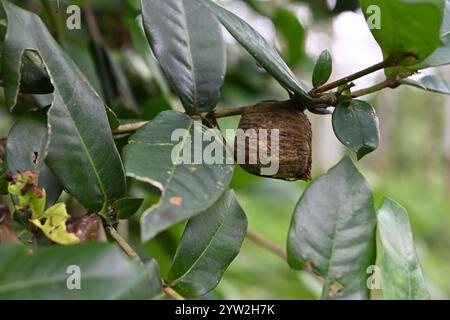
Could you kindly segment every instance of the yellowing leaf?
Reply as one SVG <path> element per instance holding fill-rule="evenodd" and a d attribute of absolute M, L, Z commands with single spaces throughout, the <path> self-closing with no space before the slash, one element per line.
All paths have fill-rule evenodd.
<path fill-rule="evenodd" d="M 37 212 L 43 212 L 45 209 L 45 203 L 46 197 L 45 190 L 35 185 L 34 182 L 36 178 L 36 173 L 29 171 L 22 174 L 18 174 L 15 176 L 13 181 L 9 183 L 8 188 L 8 192 L 13 195 L 17 196 L 18 200 L 16 207 L 17 210 L 22 211 L 31 211 L 33 215 L 33 219 L 35 218 L 34 213 Z"/>
<path fill-rule="evenodd" d="M 8 184 L 8 193 L 17 197 L 18 201 L 15 208 L 20 211 L 31 211 L 31 217 L 30 221 L 37 227 L 42 230 L 45 235 L 51 240 L 59 244 L 75 244 L 80 242 L 80 239 L 74 234 L 67 231 L 65 223 L 69 217 L 64 203 L 58 203 L 51 207 L 45 210 L 46 196 L 45 190 L 35 184 L 36 174 L 33 172 L 24 172 L 26 173 L 16 175 L 13 181 Z"/>
<path fill-rule="evenodd" d="M 46 236 L 53 241 L 60 244 L 74 244 L 80 242 L 79 238 L 74 234 L 67 231 L 65 222 L 69 217 L 64 203 L 58 203 L 48 209 L 43 213 L 36 219 L 30 220 L 33 224 L 43 231 Z"/>

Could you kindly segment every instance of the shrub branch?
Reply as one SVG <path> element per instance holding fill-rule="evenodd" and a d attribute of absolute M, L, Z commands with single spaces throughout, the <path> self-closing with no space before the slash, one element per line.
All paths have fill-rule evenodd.
<path fill-rule="evenodd" d="M 367 68 L 345 77 L 317 88 L 311 90 L 310 95 L 314 96 L 320 93 L 324 93 L 325 92 L 346 84 L 350 82 L 360 78 L 377 71 L 395 65 L 395 63 L 391 59 L 387 59 L 383 61 Z"/>
<path fill-rule="evenodd" d="M 137 260 L 142 261 L 142 260 L 139 256 L 127 241 L 119 234 L 115 228 L 109 225 L 104 225 L 107 232 L 111 237 L 128 256 Z M 186 299 L 172 288 L 162 279 L 164 293 L 166 294 L 175 300 L 184 300 Z"/>

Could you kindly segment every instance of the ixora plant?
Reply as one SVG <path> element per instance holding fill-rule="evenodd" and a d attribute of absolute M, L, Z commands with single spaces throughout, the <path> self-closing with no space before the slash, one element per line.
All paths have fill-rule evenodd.
<path fill-rule="evenodd" d="M 37 15 L 4 1 L 6 35 L 2 46 L 1 73 L 6 105 L 13 111 L 20 93 L 53 94 L 51 105 L 22 115 L 11 130 L 6 142 L 4 161 L 0 163 L 1 191 L 12 196 L 15 207 L 14 216 L 2 205 L 0 212 L 0 298 L 134 298 L 151 299 L 166 294 L 175 299 L 199 297 L 214 289 L 239 251 L 247 230 L 247 219 L 229 186 L 234 168 L 233 153 L 223 152 L 229 148 L 217 125 L 216 118 L 241 115 L 240 130 L 278 132 L 279 141 L 248 137 L 242 149 L 248 153 L 278 149 L 278 173 L 266 176 L 286 180 L 311 179 L 311 127 L 306 113 L 332 114 L 333 129 L 338 139 L 360 159 L 377 148 L 379 141 L 378 117 L 374 108 L 359 97 L 387 88 L 408 85 L 450 95 L 450 83 L 431 75 L 415 80 L 409 78 L 420 70 L 450 63 L 450 2 L 442 0 L 360 0 L 361 8 L 385 58 L 380 63 L 333 82 L 328 82 L 332 69 L 331 54 L 325 50 L 319 57 L 312 76 L 312 87 L 300 82 L 272 46 L 247 23 L 211 0 L 141 0 L 142 25 L 153 52 L 170 84 L 184 106 L 185 112 L 164 111 L 148 122 L 123 123 L 97 94 L 80 71 L 55 40 Z M 345 157 L 327 173 L 310 183 L 294 211 L 288 237 L 286 260 L 291 268 L 314 273 L 322 283 L 322 299 L 370 299 L 372 289 L 380 289 L 385 299 L 425 299 L 430 297 L 416 255 L 407 213 L 399 204 L 386 197 L 377 211 L 370 188 L 350 157 Z M 225 28 L 288 93 L 288 100 L 259 102 L 255 106 L 230 109 L 216 109 L 225 75 L 226 52 L 221 27 Z M 145 209 L 140 219 L 141 241 L 147 241 L 180 222 L 188 220 L 168 275 L 161 275 L 156 261 L 143 261 L 116 230 L 119 219 L 128 219 L 146 203 L 127 195 L 127 178 L 161 189 L 159 203 Z M 190 154 L 192 138 L 200 132 L 214 132 L 209 138 L 221 142 L 209 151 L 213 161 L 179 161 Z M 77 200 L 89 213 L 84 217 L 72 222 L 63 202 L 57 202 L 63 190 Z M 353 80 L 383 69 L 387 79 L 374 86 L 353 92 Z M 255 174 L 267 164 L 257 159 L 251 164 L 244 155 L 243 169 Z M 86 240 L 97 239 L 102 224 L 109 240 L 119 245 Z M 120 154 L 115 141 L 120 136 L 128 140 Z M 43 247 L 36 245 L 36 238 L 50 240 L 54 245 Z M 199 148 L 207 155 L 208 139 L 202 139 Z M 183 128 L 185 133 L 175 142 L 172 133 Z"/>

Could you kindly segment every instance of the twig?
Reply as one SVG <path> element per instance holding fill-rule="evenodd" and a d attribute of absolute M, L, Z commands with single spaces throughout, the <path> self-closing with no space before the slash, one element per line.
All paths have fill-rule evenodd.
<path fill-rule="evenodd" d="M 134 250 L 120 234 L 113 227 L 108 225 L 107 227 L 106 225 L 106 230 L 109 234 L 117 243 L 124 252 L 130 257 L 136 258 L 140 259 L 138 255 Z"/>
<path fill-rule="evenodd" d="M 137 253 L 134 250 L 128 243 L 117 231 L 115 228 L 109 225 L 106 225 L 105 228 L 108 233 L 117 243 L 124 252 L 130 257 L 141 261 L 141 259 Z M 184 300 L 186 299 L 182 296 L 172 288 L 162 279 L 163 285 L 163 289 L 164 293 L 171 297 L 175 300 Z"/>
<path fill-rule="evenodd" d="M 93 41 L 97 43 L 102 43 L 102 36 L 97 23 L 93 12 L 91 7 L 88 5 L 86 5 L 82 7 L 83 12 L 85 16 L 86 24 L 90 35 Z"/>
<path fill-rule="evenodd" d="M 112 130 L 113 134 L 120 134 L 131 133 L 142 127 L 148 123 L 150 122 L 148 121 L 139 121 L 141 122 L 137 122 L 121 125 L 115 129 Z"/>
<path fill-rule="evenodd" d="M 168 285 L 165 283 L 163 283 L 163 290 L 165 294 L 169 296 L 175 300 L 186 300 L 185 298 Z"/>
<path fill-rule="evenodd" d="M 250 108 L 253 106 L 247 106 L 243 107 L 235 108 L 222 109 L 218 109 L 210 113 L 206 112 L 207 113 L 201 113 L 200 116 L 205 117 L 210 114 L 213 114 L 215 118 L 220 118 L 240 115 L 246 108 Z M 148 123 L 150 121 L 139 121 L 141 122 L 136 122 L 122 125 L 112 130 L 113 134 L 117 135 L 118 134 L 132 133 Z"/>
<path fill-rule="evenodd" d="M 215 117 L 216 118 L 221 118 L 234 116 L 238 116 L 242 114 L 245 110 L 254 107 L 252 106 L 242 106 L 244 107 L 232 108 L 215 109 L 212 113 Z M 203 113 L 200 115 L 205 116 L 207 115 L 207 113 Z"/>
<path fill-rule="evenodd" d="M 338 87 L 345 84 L 374 72 L 394 65 L 392 60 L 387 59 L 379 63 L 360 71 L 330 83 L 314 89 L 309 93 L 314 96 L 320 93 L 322 93 Z"/>
<path fill-rule="evenodd" d="M 248 229 L 247 234 L 247 238 L 264 248 L 278 256 L 284 260 L 288 259 L 287 258 L 287 254 L 286 251 L 274 243 L 264 237 L 257 232 L 251 229 Z"/>
<path fill-rule="evenodd" d="M 352 92 L 352 97 L 355 98 L 362 96 L 379 91 L 385 88 L 396 88 L 399 84 L 399 79 L 395 78 L 389 78 L 384 81 L 373 86 L 363 89 Z"/>
<path fill-rule="evenodd" d="M 59 18 L 50 1 L 51 0 L 41 0 L 43 6 L 50 20 L 50 22 L 53 28 L 57 42 L 61 45 L 65 44 L 65 39 L 63 29 L 60 24 L 60 22 Z"/>
<path fill-rule="evenodd" d="M 287 260 L 287 254 L 285 250 L 276 244 L 265 238 L 265 237 L 254 230 L 248 228 L 247 234 L 247 238 L 264 248 L 278 256 L 284 260 Z M 323 278 L 317 275 L 313 270 L 311 263 L 307 261 L 304 264 L 303 272 L 304 271 L 316 277 L 322 284 L 324 282 Z"/>
<path fill-rule="evenodd" d="M 234 108 L 219 108 L 213 111 L 201 113 L 199 114 L 201 118 L 205 118 L 212 115 L 215 118 L 222 118 L 241 115 L 245 110 L 254 107 L 253 106 L 246 106 Z M 113 134 L 117 135 L 131 133 L 137 130 L 148 123 L 150 121 L 141 121 L 122 125 L 112 130 Z M 331 94 L 327 94 L 314 98 L 314 103 L 316 108 L 323 108 L 329 106 L 333 106 L 337 104 L 337 99 L 335 95 Z"/>

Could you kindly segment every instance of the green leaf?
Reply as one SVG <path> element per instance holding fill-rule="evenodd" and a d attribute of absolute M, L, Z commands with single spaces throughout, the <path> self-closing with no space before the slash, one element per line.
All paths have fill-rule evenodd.
<path fill-rule="evenodd" d="M 18 245 L 0 245 L 0 299 L 87 299 L 120 299 L 125 297 L 129 299 L 150 299 L 161 292 L 161 285 L 157 268 L 153 266 L 145 268 L 137 263 L 133 262 L 116 247 L 110 244 L 90 243 L 70 246 L 54 246 L 46 248 L 41 248 L 31 256 L 26 248 Z M 81 288 L 70 290 L 68 286 L 77 285 L 76 280 L 74 280 L 79 270 Z M 141 286 L 145 282 L 145 291 Z"/>
<path fill-rule="evenodd" d="M 136 102 L 128 83 L 120 67 L 113 58 L 111 53 L 104 43 L 92 38 L 89 44 L 91 54 L 93 58 L 95 67 L 100 81 L 106 104 L 110 106 L 113 110 L 117 110 L 120 105 L 130 109 L 135 109 Z"/>
<path fill-rule="evenodd" d="M 336 136 L 339 140 L 342 143 L 357 154 L 358 160 L 367 154 L 378 148 L 379 142 L 379 124 L 378 117 L 375 110 L 367 102 L 359 100 L 353 100 L 350 102 L 341 102 L 336 108 L 333 114 L 332 119 L 333 128 Z"/>
<path fill-rule="evenodd" d="M 410 67 L 415 70 L 428 68 L 431 67 L 435 67 L 450 64 L 450 34 L 448 34 L 442 38 L 444 45 L 440 47 L 436 50 L 428 57 L 424 61 L 417 65 Z"/>
<path fill-rule="evenodd" d="M 153 50 L 162 68 L 181 100 L 186 110 L 190 112 L 202 112 L 212 110 L 217 104 L 220 94 L 220 89 L 224 80 L 226 60 L 225 53 L 225 46 L 220 25 L 211 13 L 201 4 L 194 0 L 141 0 L 144 28 Z"/>
<path fill-rule="evenodd" d="M 48 114 L 48 122 L 50 137 L 48 149 L 47 164 L 65 188 L 92 212 L 100 210 L 106 202 L 122 197 L 125 191 L 125 178 L 119 154 L 115 146 L 103 102 L 94 91 L 80 71 L 61 49 L 52 37 L 38 16 L 22 9 L 4 0 L 3 4 L 8 18 L 8 27 L 4 45 L 2 58 L 6 100 L 9 107 L 14 107 L 16 100 L 19 81 L 19 69 L 23 53 L 28 50 L 38 52 L 45 64 L 55 90 L 53 102 Z"/>
<path fill-rule="evenodd" d="M 443 36 L 449 33 L 450 29 L 450 0 L 445 0 L 445 6 L 444 15 L 440 31 L 442 35 Z"/>
<path fill-rule="evenodd" d="M 155 81 L 158 85 L 162 93 L 166 98 L 170 96 L 170 89 L 164 76 L 161 69 L 153 55 L 151 48 L 149 45 L 143 28 L 142 17 L 140 14 L 137 18 L 133 19 L 124 17 L 124 21 L 130 33 L 133 45 L 133 46 L 139 53 L 150 70 Z"/>
<path fill-rule="evenodd" d="M 213 139 L 223 152 L 215 155 L 218 161 L 213 164 L 207 164 L 203 161 L 196 162 L 202 164 L 188 164 L 193 162 L 189 154 L 201 156 L 201 150 L 205 151 L 211 142 L 199 141 L 200 152 L 191 149 L 197 138 L 206 128 L 185 114 L 173 111 L 165 111 L 151 122 L 138 130 L 130 139 L 129 144 L 124 148 L 123 155 L 127 175 L 138 180 L 148 183 L 162 190 L 162 195 L 158 204 L 145 211 L 141 218 L 141 236 L 144 241 L 149 240 L 161 231 L 183 220 L 191 217 L 203 211 L 212 205 L 225 191 L 231 179 L 234 165 L 232 156 L 225 152 L 221 135 L 217 130 L 207 132 L 214 132 Z"/>
<path fill-rule="evenodd" d="M 401 84 L 413 86 L 425 90 L 445 94 L 450 94 L 450 81 L 441 78 L 437 76 L 432 75 L 428 75 L 423 77 L 419 79 L 404 79 L 400 81 Z"/>
<path fill-rule="evenodd" d="M 111 129 L 115 129 L 119 127 L 120 125 L 120 121 L 117 116 L 115 112 L 112 109 L 107 106 L 105 106 L 106 111 L 109 124 L 111 128 Z"/>
<path fill-rule="evenodd" d="M 144 200 L 145 199 L 127 198 L 121 198 L 123 199 L 116 200 L 113 204 L 112 206 L 119 219 L 128 219 L 135 214 L 142 204 Z"/>
<path fill-rule="evenodd" d="M 393 59 L 397 64 L 406 66 L 416 64 L 422 61 L 426 58 L 442 44 L 440 36 L 440 30 L 443 19 L 444 7 L 444 0 L 360 0 L 362 9 L 370 27 L 372 26 L 371 31 L 375 39 L 381 47 L 384 57 Z M 375 19 L 380 19 L 380 25 L 372 25 Z M 377 11 L 367 10 L 379 7 L 379 17 L 376 13 Z"/>
<path fill-rule="evenodd" d="M 250 25 L 234 14 L 228 11 L 210 0 L 196 0 L 206 5 L 212 11 L 223 25 L 238 42 L 252 55 L 255 60 L 287 90 L 297 95 L 304 104 L 312 104 L 312 98 L 306 92 L 307 90 L 301 85 L 292 72 L 274 48 L 254 29 Z"/>
<path fill-rule="evenodd" d="M 325 279 L 322 297 L 327 298 L 333 297 L 328 293 L 328 286 L 338 282 L 343 288 L 341 292 L 337 294 L 337 298 L 342 297 L 357 299 L 369 299 L 369 290 L 366 284 L 367 276 L 366 271 L 369 266 L 375 264 L 375 237 L 376 215 L 371 191 L 367 183 L 358 171 L 349 157 L 345 157 L 326 174 L 311 183 L 302 196 L 295 210 L 288 238 L 288 260 L 290 267 L 301 270 L 306 262 L 310 262 L 316 273 Z"/>
<path fill-rule="evenodd" d="M 291 11 L 281 7 L 276 9 L 273 18 L 273 22 L 280 33 L 284 39 L 286 43 L 287 49 L 287 60 L 289 64 L 295 65 L 301 62 L 304 55 L 304 49 L 305 37 L 306 33 L 304 28 L 298 19 L 295 13 Z"/>
<path fill-rule="evenodd" d="M 316 63 L 313 73 L 312 82 L 313 82 L 313 86 L 316 88 L 326 83 L 329 79 L 331 75 L 332 71 L 332 58 L 330 53 L 328 50 L 324 50 L 320 55 Z"/>
<path fill-rule="evenodd" d="M 47 114 L 48 108 L 37 111 L 28 113 L 21 116 L 16 122 L 9 133 L 6 146 L 6 154 L 7 170 L 14 175 L 20 172 L 32 171 L 36 173 L 37 177 L 37 184 L 45 189 L 47 194 L 47 207 L 56 202 L 62 190 L 62 188 L 60 184 L 45 162 L 46 152 L 48 141 Z"/>
<path fill-rule="evenodd" d="M 397 203 L 387 198 L 385 198 L 377 216 L 378 222 L 378 235 L 382 248 L 380 261 L 381 271 L 381 288 L 385 299 L 406 300 L 431 299 L 430 297 L 415 250 L 411 227 L 410 225 L 407 211 Z"/>
<path fill-rule="evenodd" d="M 421 69 L 431 67 L 441 66 L 443 65 L 450 64 L 450 1 L 446 0 L 446 5 L 444 13 L 444 17 L 440 32 L 441 32 L 441 38 L 443 45 L 436 49 L 433 53 L 417 66 L 412 66 L 416 69 Z"/>
<path fill-rule="evenodd" d="M 197 297 L 207 293 L 216 287 L 225 271 L 238 254 L 247 230 L 247 219 L 244 212 L 237 201 L 233 191 L 227 191 L 218 201 L 204 212 L 189 220 L 176 253 L 173 264 L 167 276 L 167 283 L 184 297 Z"/>

